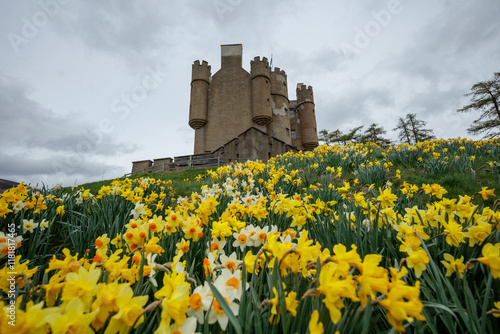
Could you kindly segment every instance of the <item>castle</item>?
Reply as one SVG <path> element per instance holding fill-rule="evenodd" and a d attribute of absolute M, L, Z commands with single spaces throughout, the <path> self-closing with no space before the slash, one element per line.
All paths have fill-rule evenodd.
<path fill-rule="evenodd" d="M 229 45 L 221 45 L 221 69 L 211 76 L 211 66 L 205 61 L 195 61 L 192 67 L 192 73 L 189 115 L 189 126 L 195 130 L 194 155 L 181 157 L 156 159 L 154 161 L 146 160 L 133 162 L 132 172 L 151 170 L 167 170 L 173 166 L 191 166 L 193 161 L 199 161 L 194 165 L 204 165 L 203 161 L 213 161 L 215 157 L 219 164 L 222 158 L 225 162 L 251 160 L 265 160 L 289 151 L 312 150 L 318 146 L 318 140 L 313 92 L 312 87 L 299 83 L 296 90 L 296 100 L 289 100 L 286 72 L 277 68 L 271 70 L 267 58 L 255 57 L 250 63 L 250 74 L 242 66 L 242 44 L 233 44 Z"/>
<path fill-rule="evenodd" d="M 296 93 L 298 98 L 289 102 L 286 73 L 278 68 L 271 70 L 267 58 L 255 57 L 250 63 L 250 74 L 242 66 L 242 44 L 221 45 L 221 69 L 211 76 L 211 66 L 205 61 L 195 61 L 192 67 L 191 96 L 189 115 L 189 124 L 195 131 L 194 154 L 212 153 L 217 152 L 224 157 L 266 160 L 271 157 L 292 150 L 311 150 L 318 146 L 315 110 L 312 87 L 298 83 Z"/>

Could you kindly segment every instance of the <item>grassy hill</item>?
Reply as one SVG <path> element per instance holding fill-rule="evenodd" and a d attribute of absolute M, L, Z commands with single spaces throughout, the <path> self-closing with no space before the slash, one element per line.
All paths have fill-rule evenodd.
<path fill-rule="evenodd" d="M 32 189 L 20 185 L 0 195 L 0 286 L 5 292 L 1 302 L 8 306 L 12 298 L 17 299 L 16 314 L 25 327 L 33 331 L 49 328 L 56 333 L 61 325 L 98 332 L 162 333 L 166 332 L 249 333 L 390 333 L 401 330 L 413 333 L 460 332 L 494 333 L 500 331 L 496 315 L 500 313 L 500 217 L 498 195 L 500 184 L 500 140 L 478 141 L 454 139 L 383 148 L 374 144 L 321 147 L 312 152 L 289 153 L 264 163 L 251 161 L 210 170 L 193 169 L 180 172 L 135 175 L 131 178 L 111 180 L 82 185 L 77 189 Z M 15 287 L 18 293 L 9 298 L 10 285 L 5 283 L 11 265 L 17 272 Z M 16 250 L 8 249 L 8 239 L 15 240 Z M 9 332 L 8 324 L 2 322 L 0 332 Z"/>

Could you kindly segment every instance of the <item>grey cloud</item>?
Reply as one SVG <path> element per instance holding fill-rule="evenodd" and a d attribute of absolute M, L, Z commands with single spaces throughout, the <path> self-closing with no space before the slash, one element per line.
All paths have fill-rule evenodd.
<path fill-rule="evenodd" d="M 347 131 L 347 128 L 353 124 L 366 124 L 374 122 L 379 124 L 380 116 L 377 112 L 377 108 L 389 108 L 393 105 L 394 101 L 391 90 L 369 88 L 365 89 L 357 87 L 349 91 L 345 91 L 322 106 L 323 110 L 321 117 L 325 126 L 317 125 L 321 128 L 328 127 L 329 124 L 334 124 L 332 129 L 339 129 L 342 131 Z M 327 94 L 324 90 L 319 94 Z"/>
<path fill-rule="evenodd" d="M 90 154 L 106 156 L 133 152 L 139 148 L 134 144 L 117 142 L 112 133 L 107 130 L 103 132 L 99 125 L 100 118 L 94 125 L 91 121 L 82 118 L 77 112 L 65 115 L 56 114 L 40 105 L 30 97 L 31 90 L 28 86 L 18 82 L 10 77 L 0 74 L 0 112 L 3 120 L 8 126 L 2 129 L 1 143 L 13 149 L 17 147 L 26 146 L 31 150 L 43 148 L 53 153 L 70 153 L 78 150 L 81 145 L 87 145 L 86 150 L 91 144 Z"/>
<path fill-rule="evenodd" d="M 79 163 L 76 169 L 72 169 L 69 165 L 59 163 L 64 162 L 67 157 L 59 155 L 37 159 L 29 156 L 11 155 L 0 153 L 0 170 L 2 178 L 17 181 L 23 181 L 34 184 L 41 182 L 47 183 L 47 180 L 55 180 L 67 184 L 76 180 L 95 180 L 99 179 L 104 175 L 113 175 L 115 176 L 119 173 L 124 173 L 123 166 L 110 165 L 99 161 L 91 160 L 85 160 Z"/>
<path fill-rule="evenodd" d="M 32 183 L 38 180 L 52 180 L 57 178 L 64 182 L 74 182 L 74 178 L 90 180 L 102 177 L 103 173 L 114 171 L 113 177 L 118 170 L 123 172 L 122 168 L 102 162 L 108 157 L 117 156 L 136 151 L 138 146 L 132 143 L 118 142 L 112 133 L 103 133 L 100 128 L 76 114 L 62 115 L 57 114 L 45 108 L 31 98 L 32 91 L 28 86 L 19 82 L 8 76 L 0 75 L 0 116 L 2 120 L 2 132 L 0 138 L 0 142 L 3 148 L 0 154 L 0 174 L 3 178 L 15 180 L 25 180 Z"/>

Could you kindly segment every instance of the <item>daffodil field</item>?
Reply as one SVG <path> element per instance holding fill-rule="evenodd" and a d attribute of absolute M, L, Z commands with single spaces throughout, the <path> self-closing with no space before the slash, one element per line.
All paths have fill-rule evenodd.
<path fill-rule="evenodd" d="M 0 287 L 3 293 L 0 303 L 0 333 L 396 333 L 500 333 L 500 213 L 494 187 L 477 184 L 480 175 L 487 175 L 500 187 L 500 140 L 477 141 L 452 139 L 381 148 L 375 144 L 320 147 L 311 152 L 290 153 L 272 159 L 266 163 L 251 161 L 210 170 L 190 182 L 200 182 L 200 190 L 186 197 L 177 196 L 170 182 L 148 177 L 114 180 L 93 194 L 87 189 L 36 189 L 22 184 L 0 194 Z M 457 173 L 478 188 L 477 192 L 450 197 L 446 187 L 433 182 L 413 184 L 405 178 L 412 173 L 427 177 Z"/>

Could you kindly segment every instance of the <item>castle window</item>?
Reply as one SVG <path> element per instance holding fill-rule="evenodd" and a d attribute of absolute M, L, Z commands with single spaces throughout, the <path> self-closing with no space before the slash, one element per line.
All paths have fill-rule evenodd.
<path fill-rule="evenodd" d="M 283 87 L 286 91 L 287 88 L 286 83 L 284 83 L 283 86 Z"/>
<path fill-rule="evenodd" d="M 271 159 L 271 152 L 268 152 L 268 159 Z"/>
<path fill-rule="evenodd" d="M 291 132 L 291 137 L 292 139 L 296 139 L 296 134 L 295 130 L 292 129 Z"/>
<path fill-rule="evenodd" d="M 290 112 L 290 118 L 294 118 L 295 115 L 294 110 L 295 109 L 291 109 Z"/>
<path fill-rule="evenodd" d="M 290 129 L 286 128 L 286 135 L 288 136 L 290 131 L 288 130 Z"/>
<path fill-rule="evenodd" d="M 270 100 L 268 98 L 267 100 L 267 104 L 269 105 L 270 104 Z"/>
<path fill-rule="evenodd" d="M 268 81 L 266 81 L 266 88 L 268 85 Z"/>

